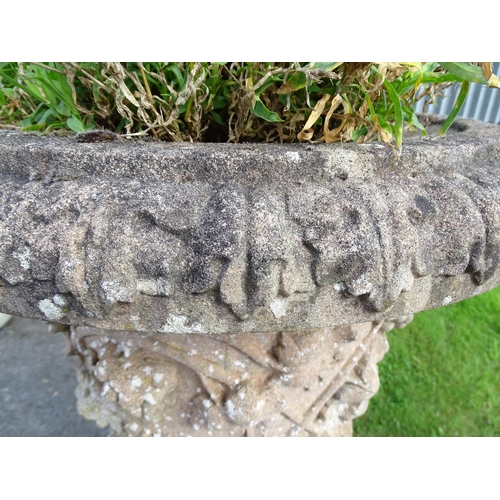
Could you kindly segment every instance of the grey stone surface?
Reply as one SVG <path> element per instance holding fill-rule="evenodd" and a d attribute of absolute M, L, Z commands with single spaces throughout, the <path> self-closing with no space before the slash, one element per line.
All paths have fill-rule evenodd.
<path fill-rule="evenodd" d="M 500 227 L 500 128 L 496 125 L 458 121 L 453 134 L 445 138 L 407 141 L 397 163 L 391 150 L 380 144 L 285 145 L 171 144 L 120 140 L 104 144 L 79 142 L 73 138 L 0 133 L 0 311 L 21 316 L 102 328 L 171 333 L 265 332 L 340 325 L 396 317 L 457 301 L 499 285 Z"/>
<path fill-rule="evenodd" d="M 86 420 L 77 413 L 75 391 L 77 384 L 75 376 L 75 358 L 63 355 L 66 348 L 66 341 L 62 333 L 48 334 L 46 322 L 20 318 L 14 318 L 8 325 L 0 329 L 0 437 L 33 436 L 107 436 L 108 430 L 97 427 L 94 422 Z"/>

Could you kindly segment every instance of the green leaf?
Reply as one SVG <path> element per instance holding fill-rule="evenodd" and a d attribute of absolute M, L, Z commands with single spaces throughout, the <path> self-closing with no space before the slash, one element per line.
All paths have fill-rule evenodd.
<path fill-rule="evenodd" d="M 443 124 L 440 131 L 439 135 L 443 136 L 452 124 L 456 118 L 460 111 L 466 99 L 470 86 L 470 81 L 464 81 L 461 86 L 460 92 L 454 105 L 449 115 Z"/>
<path fill-rule="evenodd" d="M 277 81 L 281 82 L 281 78 L 273 76 L 271 76 L 254 92 L 257 97 L 261 95 L 269 86 L 273 84 Z"/>
<path fill-rule="evenodd" d="M 384 79 L 384 84 L 389 94 L 391 100 L 394 107 L 394 119 L 395 123 L 394 127 L 394 131 L 396 147 L 400 150 L 402 146 L 403 126 L 404 125 L 403 116 L 399 95 L 396 92 L 390 82 Z"/>
<path fill-rule="evenodd" d="M 422 136 L 426 136 L 428 134 L 427 133 L 424 126 L 419 121 L 417 116 L 412 108 L 407 107 L 403 107 L 403 112 L 405 116 L 405 118 L 410 127 L 414 127 L 418 129 L 422 132 Z"/>
<path fill-rule="evenodd" d="M 64 102 L 75 116 L 79 116 L 79 113 L 73 101 L 71 90 L 67 82 L 63 76 L 53 72 L 46 71 L 45 75 L 35 76 L 34 79 L 38 81 L 47 97 L 51 102 L 52 107 L 55 107 L 58 99 Z M 61 76 L 63 80 L 59 79 Z"/>
<path fill-rule="evenodd" d="M 73 116 L 72 116 L 66 120 L 66 123 L 69 128 L 75 132 L 79 133 L 85 131 L 85 128 L 83 124 L 77 117 Z"/>
<path fill-rule="evenodd" d="M 46 124 L 48 118 L 54 114 L 55 114 L 55 111 L 52 109 L 50 108 L 46 110 L 41 114 L 40 118 L 37 118 L 37 123 L 40 124 Z"/>
<path fill-rule="evenodd" d="M 365 125 L 362 125 L 359 129 L 355 129 L 352 133 L 352 141 L 356 141 L 361 137 L 367 134 L 367 129 Z"/>
<path fill-rule="evenodd" d="M 182 74 L 180 70 L 176 64 L 172 64 L 174 65 L 170 65 L 165 69 L 172 72 L 175 79 L 180 88 L 180 90 L 183 90 L 185 86 L 185 81 Z"/>
<path fill-rule="evenodd" d="M 379 116 L 376 113 L 371 100 L 368 93 L 363 89 L 357 85 L 356 85 L 359 89 L 364 94 L 369 107 L 370 115 L 366 120 L 371 120 L 378 133 L 380 138 L 385 142 L 389 141 L 392 137 L 392 131 L 389 125 Z M 385 132 L 386 137 L 383 136 Z"/>
<path fill-rule="evenodd" d="M 391 140 L 393 135 L 393 131 L 394 127 L 382 118 L 383 117 L 378 116 L 377 119 L 378 122 L 383 131 L 387 134 L 389 140 Z"/>
<path fill-rule="evenodd" d="M 215 96 L 212 102 L 213 104 L 213 108 L 216 109 L 220 109 L 224 108 L 228 105 L 229 101 L 230 100 L 226 97 L 222 96 Z"/>
<path fill-rule="evenodd" d="M 211 115 L 215 122 L 221 126 L 224 127 L 228 126 L 227 125 L 222 119 L 218 113 L 214 111 L 211 111 Z"/>
<path fill-rule="evenodd" d="M 307 78 L 304 72 L 296 72 L 288 79 L 286 83 L 281 86 L 277 91 L 278 94 L 283 94 L 292 92 L 300 89 L 306 87 Z"/>
<path fill-rule="evenodd" d="M 34 125 L 29 125 L 22 128 L 22 131 L 38 131 L 43 129 L 46 125 L 47 124 L 32 124 Z"/>
<path fill-rule="evenodd" d="M 341 63 L 325 62 L 315 62 L 313 66 L 314 69 L 321 69 L 325 71 L 331 71 L 337 67 Z"/>
<path fill-rule="evenodd" d="M 67 105 L 63 102 L 59 102 L 54 108 L 59 114 L 66 117 L 67 116 L 71 116 L 72 114 L 70 110 Z"/>
<path fill-rule="evenodd" d="M 13 96 L 14 98 L 14 89 L 10 88 L 2 88 L 3 93 L 7 96 L 12 98 Z"/>
<path fill-rule="evenodd" d="M 257 100 L 254 106 L 252 106 L 251 110 L 253 114 L 269 122 L 281 122 L 283 121 L 276 113 L 271 111 L 259 100 Z"/>
<path fill-rule="evenodd" d="M 86 132 L 95 128 L 94 115 L 90 115 L 87 120 L 88 121 L 84 124 L 85 130 Z"/>
<path fill-rule="evenodd" d="M 12 78 L 8 75 L 4 73 L 2 73 L 2 79 L 4 79 L 8 82 L 14 87 L 16 87 L 20 88 L 26 92 L 31 95 L 30 93 L 30 89 L 13 78 Z"/>
<path fill-rule="evenodd" d="M 485 77 L 482 68 L 469 62 L 440 62 L 439 64 L 446 70 L 463 81 L 472 82 L 484 85 L 488 85 L 494 87 L 500 87 L 499 80 L 494 74 L 489 82 Z"/>

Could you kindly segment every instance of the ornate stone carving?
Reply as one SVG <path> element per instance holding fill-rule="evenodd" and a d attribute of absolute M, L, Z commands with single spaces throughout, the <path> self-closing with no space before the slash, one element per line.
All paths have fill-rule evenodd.
<path fill-rule="evenodd" d="M 109 425 L 114 435 L 211 436 L 340 436 L 352 434 L 351 420 L 365 412 L 369 399 L 377 392 L 379 383 L 376 363 L 381 360 L 388 348 L 385 333 L 395 326 L 401 327 L 411 321 L 411 317 L 341 327 L 266 334 L 209 335 L 205 334 L 178 335 L 146 334 L 105 330 L 87 327 L 72 327 L 69 336 L 71 345 L 82 361 L 77 392 L 79 413 L 103 426 Z"/>
<path fill-rule="evenodd" d="M 286 148 L 236 145 L 176 145 L 112 142 L 105 145 L 80 143 L 70 138 L 52 138 L 47 142 L 33 136 L 0 132 L 1 189 L 0 194 L 0 308 L 7 312 L 59 322 L 140 331 L 209 333 L 274 331 L 335 325 L 400 315 L 454 301 L 499 284 L 500 234 L 499 178 L 497 173 L 499 129 L 483 124 L 481 138 L 465 122 L 464 131 L 438 143 L 419 141 L 406 144 L 399 167 L 387 168 L 393 154 L 379 145 L 317 147 L 294 145 Z"/>
<path fill-rule="evenodd" d="M 412 313 L 464 299 L 500 285 L 500 128 L 495 125 L 458 121 L 454 134 L 441 139 L 407 141 L 396 165 L 392 151 L 380 144 L 284 145 L 172 144 L 115 140 L 105 144 L 81 142 L 74 138 L 46 137 L 0 131 L 0 311 L 70 325 L 70 350 L 82 359 L 78 397 L 80 412 L 119 435 L 350 435 L 351 419 L 362 414 L 378 386 L 377 365 L 387 348 L 384 331 L 407 321 Z"/>

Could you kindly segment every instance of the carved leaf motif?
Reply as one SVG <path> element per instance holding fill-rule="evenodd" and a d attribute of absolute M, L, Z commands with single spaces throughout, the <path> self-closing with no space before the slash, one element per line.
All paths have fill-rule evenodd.
<path fill-rule="evenodd" d="M 184 309 L 206 310 L 200 303 L 210 304 L 212 314 L 227 306 L 241 322 L 264 314 L 278 325 L 286 323 L 290 303 L 325 300 L 329 295 L 355 297 L 369 310 L 386 311 L 414 285 L 414 279 L 426 276 L 455 276 L 469 272 L 475 284 L 483 284 L 493 276 L 500 262 L 500 212 L 494 188 L 484 183 L 488 166 L 480 166 L 466 177 L 457 173 L 417 177 L 388 173 L 371 179 L 333 178 L 319 186 L 309 183 L 288 187 L 282 193 L 277 186 L 247 186 L 234 181 L 215 186 L 201 183 L 155 183 L 126 179 L 54 181 L 51 177 L 22 184 L 6 181 L 0 194 L 0 279 L 4 287 L 2 298 L 7 308 L 18 287 L 28 285 L 37 289 L 27 309 L 32 317 L 52 309 L 55 321 L 94 318 L 96 324 L 110 325 L 129 310 L 140 310 L 147 297 L 160 297 L 172 315 L 185 316 Z M 60 294 L 65 305 L 47 304 Z M 457 219 L 463 231 L 454 230 Z M 169 323 L 168 314 L 162 324 Z"/>
<path fill-rule="evenodd" d="M 84 414 L 95 415 L 95 405 L 102 406 L 99 418 L 107 417 L 116 434 L 151 435 L 158 431 L 163 435 L 335 435 L 346 432 L 351 420 L 365 412 L 368 400 L 377 392 L 379 383 L 376 364 L 388 349 L 384 332 L 397 325 L 402 326 L 412 318 L 406 317 L 395 320 L 342 327 L 258 335 L 221 335 L 213 336 L 201 334 L 182 336 L 131 333 L 78 327 L 71 330 L 71 342 L 83 361 L 86 369 L 81 379 L 89 394 L 80 405 Z"/>

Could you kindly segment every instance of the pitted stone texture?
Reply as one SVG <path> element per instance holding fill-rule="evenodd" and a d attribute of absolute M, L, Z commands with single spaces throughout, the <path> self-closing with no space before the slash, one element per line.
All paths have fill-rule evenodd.
<path fill-rule="evenodd" d="M 496 125 L 458 121 L 455 134 L 442 139 L 408 141 L 396 166 L 392 151 L 380 144 L 288 145 L 173 144 L 118 141 L 105 144 L 82 144 L 73 138 L 41 137 L 0 131 L 0 311 L 67 324 L 138 331 L 172 333 L 246 333 L 315 328 L 379 320 L 451 303 L 490 289 L 500 284 L 500 128 Z"/>
<path fill-rule="evenodd" d="M 396 325 L 401 328 L 412 319 L 408 317 L 341 327 L 278 333 L 210 335 L 204 334 L 180 335 L 142 334 L 137 332 L 111 331 L 86 327 L 71 327 L 70 343 L 82 362 L 77 392 L 79 412 L 86 418 L 93 419 L 102 427 L 109 424 L 114 435 L 143 436 L 348 436 L 352 434 L 352 419 L 362 415 L 379 386 L 377 366 L 388 348 L 385 333 Z"/>

